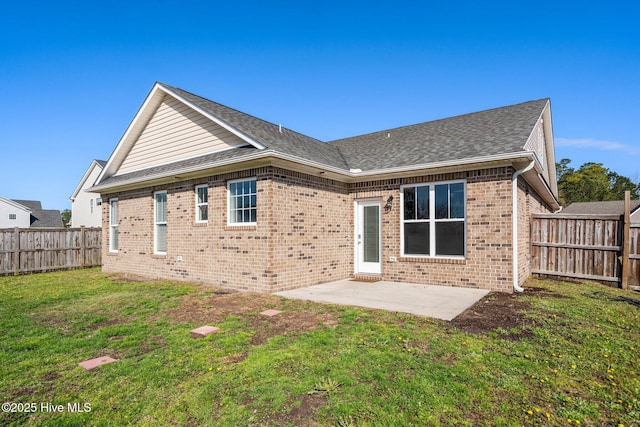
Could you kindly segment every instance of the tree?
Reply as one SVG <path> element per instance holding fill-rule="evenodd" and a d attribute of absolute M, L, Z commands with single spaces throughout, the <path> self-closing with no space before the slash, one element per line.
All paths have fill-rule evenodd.
<path fill-rule="evenodd" d="M 590 162 L 585 163 L 576 170 L 569 166 L 571 159 L 563 159 L 556 164 L 560 201 L 563 206 L 575 202 L 601 201 L 614 200 L 623 200 L 625 191 L 631 191 L 631 199 L 638 199 L 640 195 L 640 184 L 636 184 L 630 179 L 615 172 L 611 171 L 600 163 Z"/>
<path fill-rule="evenodd" d="M 71 217 L 71 210 L 67 209 L 66 209 L 61 212 L 62 221 L 65 228 L 69 228 L 70 227 Z"/>

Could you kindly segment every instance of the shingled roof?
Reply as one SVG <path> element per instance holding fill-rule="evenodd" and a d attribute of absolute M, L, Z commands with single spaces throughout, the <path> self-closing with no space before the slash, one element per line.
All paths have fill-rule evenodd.
<path fill-rule="evenodd" d="M 212 115 L 222 120 L 258 142 L 275 151 L 291 155 L 342 169 L 348 169 L 348 165 L 336 147 L 330 146 L 319 140 L 266 121 L 183 90 L 162 83 L 162 85 Z"/>
<path fill-rule="evenodd" d="M 618 200 L 616 201 L 579 202 L 573 203 L 564 208 L 560 213 L 561 214 L 599 215 L 624 215 L 624 200 Z M 633 213 L 640 208 L 640 200 L 630 200 L 630 212 Z"/>
<path fill-rule="evenodd" d="M 454 117 L 386 130 L 330 142 L 330 145 L 337 147 L 352 168 L 371 170 L 455 160 L 460 160 L 494 155 L 516 153 L 524 151 L 524 146 L 549 100 L 538 100 Z"/>
<path fill-rule="evenodd" d="M 325 142 L 261 119 L 164 83 L 157 82 L 107 164 L 95 188 L 97 192 L 107 188 L 143 185 L 146 181 L 168 179 L 171 175 L 182 176 L 215 169 L 224 165 L 270 157 L 329 172 L 335 176 L 349 177 L 383 175 L 392 170 L 396 172 L 408 169 L 424 169 L 446 165 L 451 166 L 483 162 L 512 160 L 521 162 L 526 158 L 533 158 L 532 151 L 525 146 L 538 122 L 548 111 L 549 98 L 541 99 L 488 110 Z M 248 143 L 243 146 L 118 175 L 118 168 L 141 130 L 165 94 L 172 96 L 231 131 Z M 148 100 L 152 106 L 145 108 Z"/>
<path fill-rule="evenodd" d="M 21 200 L 12 200 L 15 202 L 28 208 L 31 212 L 31 222 L 30 226 L 36 228 L 61 228 L 64 226 L 62 220 L 61 214 L 59 210 L 50 210 L 42 209 L 41 201 Z"/>
<path fill-rule="evenodd" d="M 346 170 L 356 168 L 364 171 L 496 155 L 523 152 L 525 144 L 548 102 L 548 98 L 432 121 L 337 140 L 327 143 L 285 128 L 281 132 L 279 126 L 239 111 L 163 83 L 163 86 L 227 123 L 276 152 L 291 155 Z"/>

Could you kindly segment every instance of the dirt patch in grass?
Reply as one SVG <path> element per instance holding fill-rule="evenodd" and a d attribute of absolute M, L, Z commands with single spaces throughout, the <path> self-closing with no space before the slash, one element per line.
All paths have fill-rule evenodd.
<path fill-rule="evenodd" d="M 197 325 L 214 325 L 221 322 L 231 315 L 242 317 L 250 313 L 258 313 L 270 308 L 277 308 L 282 298 L 266 294 L 232 292 L 226 291 L 215 291 L 206 295 L 198 294 L 189 294 L 178 298 L 182 301 L 178 307 L 161 312 L 157 316 L 158 318 L 165 317 L 181 323 L 191 323 Z"/>
<path fill-rule="evenodd" d="M 496 292 L 497 293 L 491 293 L 458 316 L 450 322 L 450 325 L 456 328 L 472 334 L 479 334 L 498 330 L 502 332 L 501 338 L 512 340 L 519 340 L 533 334 L 530 330 L 521 328 L 523 324 L 531 324 L 531 319 L 525 318 L 524 311 L 531 309 L 531 303 L 527 301 L 522 300 L 519 295 Z"/>
<path fill-rule="evenodd" d="M 251 345 L 262 345 L 269 339 L 275 336 L 302 333 L 313 330 L 321 326 L 326 326 L 333 327 L 338 323 L 330 313 L 321 313 L 314 309 L 310 309 L 298 312 L 286 311 L 272 317 L 259 315 L 252 317 L 249 322 L 250 328 L 255 331 L 251 341 Z"/>
<path fill-rule="evenodd" d="M 315 415 L 320 408 L 328 403 L 328 398 L 326 394 L 306 394 L 299 397 L 300 404 L 292 407 L 290 411 L 271 415 L 265 420 L 263 420 L 265 424 L 276 425 L 311 426 L 317 426 L 321 424 L 315 419 Z"/>
<path fill-rule="evenodd" d="M 178 322 L 199 325 L 207 324 L 213 326 L 222 322 L 229 316 L 235 316 L 245 319 L 248 324 L 248 330 L 254 332 L 250 343 L 255 346 L 264 344 L 267 340 L 275 336 L 303 333 L 321 327 L 335 327 L 339 322 L 332 312 L 323 310 L 322 307 L 305 307 L 300 310 L 294 311 L 282 306 L 286 304 L 281 297 L 265 294 L 227 291 L 223 290 L 204 295 L 200 294 L 191 294 L 181 297 L 182 302 L 178 307 L 158 313 L 157 318 L 167 317 Z M 258 314 L 268 309 L 276 309 L 283 312 L 274 316 L 268 316 Z"/>

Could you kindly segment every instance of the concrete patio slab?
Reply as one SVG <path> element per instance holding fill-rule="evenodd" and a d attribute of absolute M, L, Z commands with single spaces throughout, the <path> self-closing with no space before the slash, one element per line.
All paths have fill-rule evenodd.
<path fill-rule="evenodd" d="M 79 362 L 79 366 L 83 367 L 86 371 L 92 370 L 102 365 L 115 362 L 118 360 L 114 359 L 108 356 L 103 356 L 105 357 L 101 357 L 81 362 Z"/>
<path fill-rule="evenodd" d="M 489 290 L 403 283 L 383 281 L 367 283 L 345 279 L 339 281 L 275 293 L 287 298 L 356 306 L 402 312 L 450 321 L 488 294 Z"/>

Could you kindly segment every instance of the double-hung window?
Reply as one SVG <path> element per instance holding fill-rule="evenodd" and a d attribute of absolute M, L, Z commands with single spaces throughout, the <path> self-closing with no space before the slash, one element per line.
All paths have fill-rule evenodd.
<path fill-rule="evenodd" d="M 154 192 L 154 253 L 164 255 L 167 251 L 167 195 L 166 191 Z"/>
<path fill-rule="evenodd" d="M 208 185 L 199 185 L 195 187 L 196 199 L 196 223 L 206 223 L 208 220 Z"/>
<path fill-rule="evenodd" d="M 444 183 L 408 185 L 401 187 L 401 205 L 402 217 L 401 226 L 402 256 L 431 257 L 464 257 L 466 248 L 465 182 L 457 181 Z"/>
<path fill-rule="evenodd" d="M 256 178 L 230 181 L 228 183 L 228 225 L 256 225 L 257 217 Z"/>
<path fill-rule="evenodd" d="M 118 225 L 119 221 L 118 216 L 118 199 L 110 199 L 109 202 L 109 252 L 118 252 Z"/>

